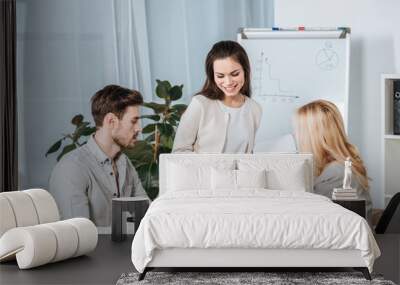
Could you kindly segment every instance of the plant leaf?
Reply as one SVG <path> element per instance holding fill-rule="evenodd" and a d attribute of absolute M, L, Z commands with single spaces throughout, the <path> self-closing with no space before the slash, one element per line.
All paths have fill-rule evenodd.
<path fill-rule="evenodd" d="M 179 114 L 173 113 L 170 115 L 170 118 L 175 119 L 173 120 L 179 121 L 181 116 Z"/>
<path fill-rule="evenodd" d="M 160 120 L 160 116 L 158 115 L 143 115 L 139 118 L 145 119 L 149 119 L 151 120 L 158 121 Z"/>
<path fill-rule="evenodd" d="M 90 124 L 90 122 L 89 122 L 83 121 L 85 122 L 81 122 L 78 127 L 83 127 L 91 125 Z"/>
<path fill-rule="evenodd" d="M 145 134 L 150 133 L 155 131 L 155 128 L 156 124 L 148 124 L 147 126 L 142 129 L 142 133 Z"/>
<path fill-rule="evenodd" d="M 83 128 L 83 129 L 81 133 L 82 136 L 88 136 L 92 134 L 96 131 L 96 127 L 87 127 Z"/>
<path fill-rule="evenodd" d="M 64 147 L 62 152 L 61 152 L 57 158 L 57 162 L 58 161 L 66 154 L 75 149 L 76 149 L 76 145 L 74 143 L 69 145 L 68 145 Z"/>
<path fill-rule="evenodd" d="M 171 117 L 167 119 L 167 122 L 173 126 L 177 126 L 177 121 L 173 118 Z"/>
<path fill-rule="evenodd" d="M 172 125 L 173 126 L 177 126 L 179 121 L 180 121 L 180 115 L 176 113 L 178 112 L 177 111 L 173 111 L 175 112 L 172 112 L 167 116 L 166 121 Z"/>
<path fill-rule="evenodd" d="M 171 153 L 172 149 L 172 148 L 164 146 L 160 146 L 159 149 L 159 154 L 166 153 Z"/>
<path fill-rule="evenodd" d="M 175 111 L 179 116 L 179 117 L 183 114 L 187 107 L 187 105 L 185 104 L 176 104 L 172 106 L 171 109 Z"/>
<path fill-rule="evenodd" d="M 153 133 L 149 135 L 145 138 L 145 141 L 149 142 L 153 142 L 155 139 L 155 133 Z"/>
<path fill-rule="evenodd" d="M 182 96 L 182 91 L 183 85 L 180 86 L 176 85 L 172 87 L 169 91 L 169 93 L 171 101 L 179 100 Z"/>
<path fill-rule="evenodd" d="M 91 123 L 87 122 L 83 122 L 77 127 L 75 131 L 72 135 L 73 142 L 77 142 L 82 135 L 86 136 L 89 135 L 95 131 L 96 130 L 95 127 L 93 132 L 93 129 L 90 127 L 87 126 Z"/>
<path fill-rule="evenodd" d="M 169 98 L 170 94 L 169 95 L 169 90 L 171 87 L 170 83 L 167 81 L 163 81 L 157 80 L 157 84 L 158 83 L 156 87 L 156 95 L 160 98 L 166 99 Z"/>
<path fill-rule="evenodd" d="M 169 125 L 171 124 L 164 123 L 161 123 L 157 124 L 157 125 L 161 135 L 167 136 L 171 136 L 173 134 L 174 130 L 173 126 Z"/>
<path fill-rule="evenodd" d="M 173 136 L 161 136 L 160 141 L 161 142 L 160 147 L 165 148 L 163 149 L 167 148 L 171 150 L 168 152 L 171 152 L 173 147 L 174 139 L 174 135 L 176 134 L 171 135 Z M 169 153 L 167 152 L 162 152 L 165 153 Z M 161 152 L 161 151 L 162 150 L 158 151 Z"/>
<path fill-rule="evenodd" d="M 75 115 L 72 119 L 71 122 L 72 124 L 77 126 L 80 125 L 83 120 L 83 118 L 84 118 L 82 114 L 77 114 L 79 115 Z"/>
<path fill-rule="evenodd" d="M 153 200 L 158 196 L 159 192 L 159 187 L 150 187 L 146 189 L 145 189 L 148 196 L 151 200 Z"/>
<path fill-rule="evenodd" d="M 58 151 L 62 144 L 62 140 L 64 139 L 61 139 L 59 140 L 51 146 L 47 152 L 46 151 L 45 157 L 47 157 L 47 155 L 55 152 Z"/>
<path fill-rule="evenodd" d="M 164 104 L 160 104 L 152 102 L 148 103 L 144 103 L 143 106 L 146 107 L 150 108 L 157 114 L 164 112 L 168 107 L 168 106 Z"/>
<path fill-rule="evenodd" d="M 168 90 L 172 87 L 169 81 L 167 80 L 162 80 L 164 81 L 157 79 L 156 80 L 157 84 L 159 85 L 161 84 L 166 86 Z"/>
<path fill-rule="evenodd" d="M 172 87 L 171 83 L 167 80 L 163 80 L 165 81 L 162 81 L 164 85 L 165 85 L 168 90 L 172 88 Z"/>

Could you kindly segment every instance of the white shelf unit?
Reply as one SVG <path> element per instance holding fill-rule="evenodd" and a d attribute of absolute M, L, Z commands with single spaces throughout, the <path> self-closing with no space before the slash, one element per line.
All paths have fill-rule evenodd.
<path fill-rule="evenodd" d="M 385 140 L 386 139 L 390 139 L 395 140 L 395 139 L 399 140 L 400 139 L 400 135 L 384 135 Z"/>
<path fill-rule="evenodd" d="M 383 158 L 382 167 L 383 165 L 382 174 L 382 186 L 385 196 L 385 208 L 392 196 L 400 191 L 400 135 L 393 135 L 393 80 L 400 80 L 400 74 L 382 74 L 381 79 L 381 92 L 382 108 L 381 112 L 382 116 L 382 128 L 383 132 L 382 137 L 382 160 Z"/>

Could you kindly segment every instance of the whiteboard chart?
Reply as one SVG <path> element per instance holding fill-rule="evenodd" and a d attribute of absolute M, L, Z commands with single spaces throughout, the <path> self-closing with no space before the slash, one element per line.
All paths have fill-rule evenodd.
<path fill-rule="evenodd" d="M 263 117 L 257 136 L 256 142 L 264 142 L 292 132 L 292 120 L 295 109 L 309 102 L 319 99 L 325 99 L 331 101 L 337 105 L 342 113 L 347 127 L 347 114 L 349 83 L 349 47 L 350 43 L 349 34 L 344 31 L 290 31 L 273 31 L 266 29 L 242 29 L 238 35 L 238 41 L 245 49 L 248 54 L 252 72 L 251 77 L 252 97 L 263 106 Z"/>

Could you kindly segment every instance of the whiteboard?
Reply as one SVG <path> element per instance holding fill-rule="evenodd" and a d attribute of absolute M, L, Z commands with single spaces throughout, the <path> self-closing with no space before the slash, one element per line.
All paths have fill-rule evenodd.
<path fill-rule="evenodd" d="M 251 68 L 251 78 L 252 98 L 262 105 L 263 111 L 262 121 L 257 134 L 256 143 L 262 144 L 293 132 L 293 114 L 297 108 L 309 102 L 319 99 L 326 99 L 336 104 L 341 112 L 347 129 L 347 119 L 349 87 L 350 35 L 348 29 L 327 31 L 273 31 L 269 29 L 241 29 L 238 34 L 238 41 L 245 49 L 249 57 Z"/>

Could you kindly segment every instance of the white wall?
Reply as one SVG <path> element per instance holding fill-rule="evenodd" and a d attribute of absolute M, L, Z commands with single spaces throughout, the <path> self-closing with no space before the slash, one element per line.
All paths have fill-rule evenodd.
<path fill-rule="evenodd" d="M 352 142 L 358 146 L 368 169 L 369 175 L 372 179 L 371 188 L 374 207 L 383 207 L 384 194 L 381 185 L 382 174 L 381 169 L 381 136 L 382 132 L 380 118 L 380 73 L 400 73 L 400 1 L 396 0 L 377 1 L 373 0 L 337 0 L 333 1 L 309 0 L 279 0 L 274 3 L 275 13 L 275 26 L 296 26 L 303 25 L 313 27 L 330 27 L 344 26 L 352 28 L 350 91 L 349 120 L 349 135 Z"/>

